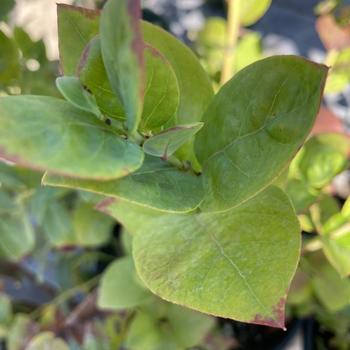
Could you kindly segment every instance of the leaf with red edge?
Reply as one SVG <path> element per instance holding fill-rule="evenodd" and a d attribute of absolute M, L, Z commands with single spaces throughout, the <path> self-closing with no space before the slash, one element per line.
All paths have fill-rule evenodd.
<path fill-rule="evenodd" d="M 144 58 L 143 54 L 144 46 L 140 25 L 141 15 L 141 8 L 139 0 L 109 0 L 106 4 L 102 12 L 100 22 L 100 35 L 102 56 L 109 80 L 113 91 L 119 96 L 124 108 L 127 118 L 127 124 L 128 128 L 131 133 L 136 131 L 141 118 L 144 94 Z"/>
<path fill-rule="evenodd" d="M 240 321 L 284 328 L 284 307 L 287 292 L 299 260 L 301 238 L 299 231 L 299 225 L 290 202 L 286 195 L 276 187 L 269 187 L 252 199 L 224 213 L 204 213 L 170 214 L 135 205 L 119 199 L 113 203 L 109 202 L 99 204 L 99 210 L 106 211 L 124 225 L 127 230 L 134 235 L 133 242 L 133 254 L 137 271 L 141 279 L 150 290 L 164 299 L 202 312 Z"/>
<path fill-rule="evenodd" d="M 61 69 L 65 75 L 74 75 L 82 53 L 84 49 L 91 39 L 98 34 L 99 26 L 99 18 L 100 12 L 96 10 L 91 10 L 79 7 L 62 4 L 57 4 L 58 28 L 58 33 Z"/>
<path fill-rule="evenodd" d="M 14 162 L 18 165 L 36 170 L 46 171 L 67 176 L 89 179 L 107 180 L 123 177 L 136 170 L 142 165 L 144 157 L 142 150 L 139 146 L 121 138 L 108 125 L 97 119 L 95 115 L 76 108 L 64 100 L 49 97 L 37 96 L 8 96 L 0 98 L 0 158 Z"/>

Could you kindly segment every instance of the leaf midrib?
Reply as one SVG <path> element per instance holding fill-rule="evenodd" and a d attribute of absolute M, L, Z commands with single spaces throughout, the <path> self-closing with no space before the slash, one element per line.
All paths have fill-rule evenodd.
<path fill-rule="evenodd" d="M 245 276 L 244 275 L 241 270 L 238 266 L 226 253 L 223 247 L 213 232 L 209 232 L 207 229 L 207 225 L 203 224 L 202 222 L 197 215 L 193 215 L 195 219 L 198 224 L 208 236 L 218 250 L 220 254 L 233 268 L 233 269 L 238 275 L 246 286 L 249 292 L 249 293 L 255 301 L 258 306 L 262 308 L 266 316 L 270 314 L 268 310 L 267 306 L 264 305 L 257 295 Z"/>

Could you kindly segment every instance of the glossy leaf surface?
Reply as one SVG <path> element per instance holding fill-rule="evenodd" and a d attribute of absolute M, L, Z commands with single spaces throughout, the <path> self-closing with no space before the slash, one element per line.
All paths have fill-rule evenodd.
<path fill-rule="evenodd" d="M 283 192 L 275 187 L 271 187 L 252 199 L 241 205 L 224 213 L 208 213 L 177 215 L 171 215 L 129 204 L 119 200 L 105 209 L 116 218 L 134 235 L 133 244 L 133 253 L 138 274 L 148 288 L 163 299 L 207 313 L 231 319 L 284 328 L 284 303 L 289 284 L 295 272 L 299 257 L 300 249 L 299 226 L 290 202 Z"/>
<path fill-rule="evenodd" d="M 310 130 L 318 111 L 323 87 L 327 72 L 327 68 L 293 56 L 275 56 L 257 62 L 243 69 L 220 90 L 205 113 L 203 120 L 204 126 L 196 136 L 195 147 L 198 158 L 203 165 L 203 172 L 206 195 L 201 209 L 208 211 L 219 211 L 226 210 L 253 196 L 277 177 L 300 146 Z"/>
<path fill-rule="evenodd" d="M 27 96 L 16 96 L 0 98 L 0 153 L 2 157 L 21 165 L 40 170 L 46 170 L 56 173 L 85 178 L 111 179 L 124 176 L 140 167 L 143 160 L 143 152 L 139 147 L 124 140 L 110 130 L 107 125 L 101 122 L 94 116 L 73 107 L 67 102 L 49 97 Z"/>

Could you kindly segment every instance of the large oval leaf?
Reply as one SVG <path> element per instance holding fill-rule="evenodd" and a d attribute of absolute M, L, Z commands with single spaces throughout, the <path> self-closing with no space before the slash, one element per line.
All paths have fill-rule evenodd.
<path fill-rule="evenodd" d="M 157 158 L 147 156 L 142 167 L 134 173 L 120 180 L 102 181 L 86 180 L 52 175 L 46 174 L 43 179 L 43 183 L 47 185 L 75 188 L 105 195 L 109 197 L 122 198 L 133 203 L 139 204 L 143 206 L 167 212 L 188 212 L 198 207 L 204 195 L 201 181 L 199 177 L 185 171 L 181 171 L 168 163 Z"/>
<path fill-rule="evenodd" d="M 131 232 L 135 234 L 133 241 L 133 253 L 137 270 L 145 285 L 156 294 L 169 301 L 210 314 L 241 321 L 267 325 L 275 327 L 284 327 L 284 305 L 288 288 L 297 266 L 300 250 L 300 238 L 298 221 L 288 198 L 281 190 L 275 187 L 270 187 L 254 198 L 235 208 L 223 213 L 196 213 L 181 215 L 167 214 L 118 201 L 106 208 L 116 218 Z"/>
<path fill-rule="evenodd" d="M 26 167 L 41 170 L 46 170 L 55 173 L 84 178 L 109 179 L 123 177 L 139 168 L 143 161 L 143 153 L 139 146 L 125 141 L 116 134 L 105 124 L 99 121 L 94 115 L 80 110 L 61 100 L 47 97 L 31 96 L 11 96 L 0 98 L 0 157 L 9 160 Z"/>
<path fill-rule="evenodd" d="M 242 70 L 220 90 L 204 115 L 204 126 L 197 135 L 195 145 L 197 155 L 203 166 L 203 175 L 206 193 L 202 209 L 208 211 L 219 211 L 226 210 L 254 195 L 268 185 L 280 173 L 308 135 L 318 111 L 327 71 L 325 66 L 315 64 L 294 56 L 275 56 L 257 62 Z"/>

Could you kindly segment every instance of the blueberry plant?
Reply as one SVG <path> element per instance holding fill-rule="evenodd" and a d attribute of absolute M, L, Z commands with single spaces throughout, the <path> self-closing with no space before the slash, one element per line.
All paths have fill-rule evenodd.
<path fill-rule="evenodd" d="M 30 95 L 0 97 L 0 157 L 21 166 L 45 172 L 42 185 L 82 190 L 106 197 L 95 208 L 119 220 L 129 234 L 132 247 L 130 255 L 113 263 L 103 278 L 97 303 L 102 307 L 122 308 L 143 305 L 144 311 L 133 324 L 134 342 L 148 318 L 149 301 L 156 295 L 173 304 L 164 304 L 170 319 L 177 323 L 176 304 L 208 314 L 246 322 L 285 328 L 284 308 L 289 287 L 299 261 L 301 245 L 300 227 L 291 201 L 279 184 L 284 171 L 308 135 L 318 111 L 328 68 L 294 56 L 275 56 L 258 61 L 241 70 L 214 95 L 210 81 L 194 54 L 178 40 L 158 27 L 141 20 L 139 0 L 109 0 L 101 12 L 65 5 L 58 5 L 59 41 L 61 65 L 63 76 L 57 79 L 57 87 L 65 99 Z M 201 318 L 201 322 L 192 320 L 202 330 L 210 328 L 210 320 Z M 122 281 L 129 281 L 127 290 L 121 292 Z"/>

